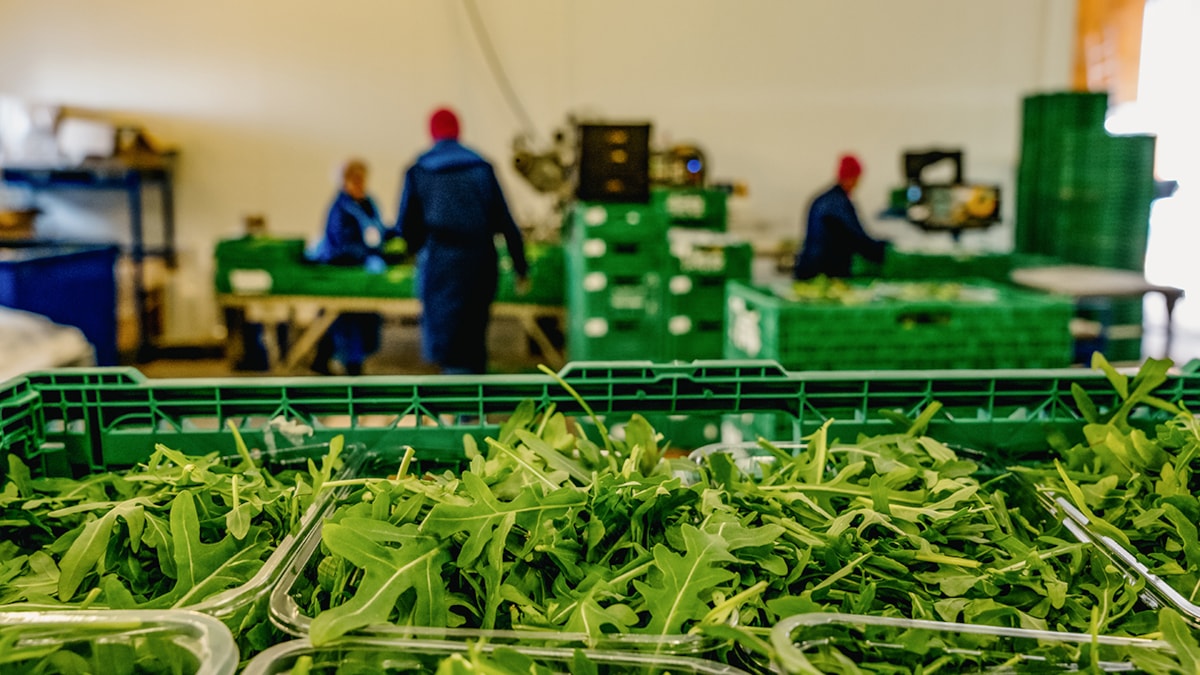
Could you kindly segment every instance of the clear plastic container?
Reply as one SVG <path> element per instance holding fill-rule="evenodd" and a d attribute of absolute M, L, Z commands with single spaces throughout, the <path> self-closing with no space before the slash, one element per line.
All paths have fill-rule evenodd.
<path fill-rule="evenodd" d="M 535 665 L 557 672 L 575 672 L 580 658 L 592 665 L 598 675 L 672 674 L 677 675 L 749 675 L 736 667 L 690 657 L 640 654 L 633 652 L 599 651 L 528 647 L 508 648 L 503 645 L 487 644 L 474 645 L 466 642 L 372 638 L 353 638 L 316 648 L 306 640 L 297 640 L 279 644 L 262 652 L 248 663 L 241 675 L 281 675 L 301 672 L 312 675 L 331 675 L 345 672 L 386 674 L 403 673 L 436 673 L 440 662 L 455 655 L 467 655 L 476 648 L 484 659 L 503 659 L 506 648 L 532 660 Z"/>
<path fill-rule="evenodd" d="M 131 673 L 146 675 L 233 675 L 239 662 L 239 653 L 229 629 L 213 617 L 189 611 L 106 610 L 102 611 L 74 610 L 66 612 L 0 612 L 0 672 L 15 675 L 27 673 L 84 672 L 96 675 L 124 675 Z"/>
<path fill-rule="evenodd" d="M 393 639 L 408 638 L 427 640 L 483 641 L 493 644 L 534 645 L 545 647 L 631 650 L 659 654 L 700 654 L 708 652 L 719 646 L 720 641 L 708 637 L 684 634 L 663 636 L 628 633 L 607 634 L 600 638 L 582 633 L 547 630 L 494 630 L 385 624 L 376 624 L 360 630 L 355 634 Z M 270 620 L 284 632 L 296 637 L 307 638 L 313 617 L 307 615 L 294 599 L 294 589 L 301 576 L 313 574 L 322 557 L 320 548 L 323 518 L 306 535 L 287 564 L 271 595 L 270 606 Z"/>
<path fill-rule="evenodd" d="M 284 535 L 277 543 L 271 553 L 252 577 L 241 584 L 179 608 L 200 612 L 219 619 L 238 634 L 253 628 L 261 621 L 266 621 L 270 593 L 289 560 L 295 555 L 297 546 L 321 520 L 323 516 L 336 500 L 338 491 L 330 489 L 317 496 L 301 518 L 296 532 Z M 310 459 L 317 460 L 329 452 L 329 442 L 281 449 L 272 449 L 265 452 L 255 451 L 250 454 L 265 469 L 276 473 L 290 469 L 303 469 Z M 340 479 L 354 476 L 365 460 L 365 453 L 361 446 L 348 444 L 342 449 L 343 466 L 333 477 Z M 75 605 L 53 605 L 29 603 L 19 603 L 0 607 L 0 611 L 13 610 L 22 612 L 35 611 L 61 612 L 74 610 Z M 238 461 L 237 456 L 230 456 L 228 461 Z"/>
<path fill-rule="evenodd" d="M 1080 511 L 1064 496 L 1052 496 L 1048 506 L 1063 518 L 1063 522 L 1080 541 L 1093 543 L 1113 561 L 1131 583 L 1144 583 L 1144 590 L 1141 599 L 1152 607 L 1168 606 L 1173 608 L 1195 626 L 1200 626 L 1200 607 L 1162 577 L 1155 574 L 1137 558 L 1136 554 L 1114 539 L 1099 532 L 1093 527 L 1088 517 Z"/>
<path fill-rule="evenodd" d="M 908 672 L 919 667 L 929 672 L 975 672 L 998 673 L 1062 672 L 1092 668 L 1101 672 L 1139 672 L 1148 663 L 1160 664 L 1174 660 L 1174 652 L 1165 642 L 1138 638 L 1105 636 L 954 623 L 832 613 L 795 614 L 775 625 L 770 638 L 776 653 L 776 668 L 782 673 Z"/>

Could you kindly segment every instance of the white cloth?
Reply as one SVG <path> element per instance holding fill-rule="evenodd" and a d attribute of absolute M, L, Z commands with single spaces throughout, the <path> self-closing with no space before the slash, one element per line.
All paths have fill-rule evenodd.
<path fill-rule="evenodd" d="M 75 366 L 89 366 L 95 364 L 94 351 L 80 330 L 74 327 L 59 325 L 41 315 L 0 306 L 0 382 L 33 370 Z"/>

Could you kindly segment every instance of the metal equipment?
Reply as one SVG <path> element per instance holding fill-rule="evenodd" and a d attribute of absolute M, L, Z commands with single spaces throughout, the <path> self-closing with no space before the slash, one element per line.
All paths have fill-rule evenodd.
<path fill-rule="evenodd" d="M 926 230 L 949 231 L 956 237 L 962 230 L 986 228 L 1000 222 L 1000 189 L 998 185 L 965 184 L 963 177 L 963 154 L 961 150 L 931 150 L 922 152 L 906 152 L 903 157 L 904 171 L 907 183 L 904 193 L 905 216 L 908 221 Z M 953 166 L 954 176 L 951 182 L 930 183 L 923 179 L 927 169 L 949 161 Z"/>
<path fill-rule="evenodd" d="M 629 143 L 642 140 L 631 134 L 622 142 L 610 142 L 605 130 L 618 130 L 629 126 L 595 118 L 582 119 L 570 114 L 565 125 L 555 130 L 548 145 L 538 148 L 530 134 L 519 134 L 513 141 L 513 164 L 518 173 L 538 192 L 556 195 L 562 204 L 577 198 L 593 200 L 609 179 L 616 178 L 627 186 L 635 175 L 631 168 L 635 163 L 640 174 L 648 162 L 649 187 L 702 188 L 708 186 L 708 163 L 704 152 L 696 143 L 680 143 L 664 148 L 648 147 L 648 157 Z M 632 181 L 640 185 L 642 178 Z M 613 156 L 615 150 L 617 155 L 618 163 Z"/>

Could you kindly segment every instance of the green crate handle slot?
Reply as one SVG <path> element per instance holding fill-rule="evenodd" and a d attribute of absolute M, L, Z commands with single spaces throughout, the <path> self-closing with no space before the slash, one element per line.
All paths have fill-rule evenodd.
<path fill-rule="evenodd" d="M 912 311 L 902 313 L 896 316 L 896 323 L 908 326 L 943 325 L 950 324 L 953 320 L 953 314 L 948 311 Z"/>

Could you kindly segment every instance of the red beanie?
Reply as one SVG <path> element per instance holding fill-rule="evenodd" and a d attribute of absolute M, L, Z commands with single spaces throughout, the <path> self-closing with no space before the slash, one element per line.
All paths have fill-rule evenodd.
<path fill-rule="evenodd" d="M 457 117 L 453 111 L 448 108 L 440 108 L 432 114 L 430 121 L 430 132 L 434 141 L 439 141 L 448 139 L 457 140 L 459 133 L 459 122 Z"/>
<path fill-rule="evenodd" d="M 862 173 L 862 167 L 860 162 L 857 157 L 851 154 L 845 154 L 840 157 L 838 171 L 838 180 L 843 181 L 859 177 Z"/>

